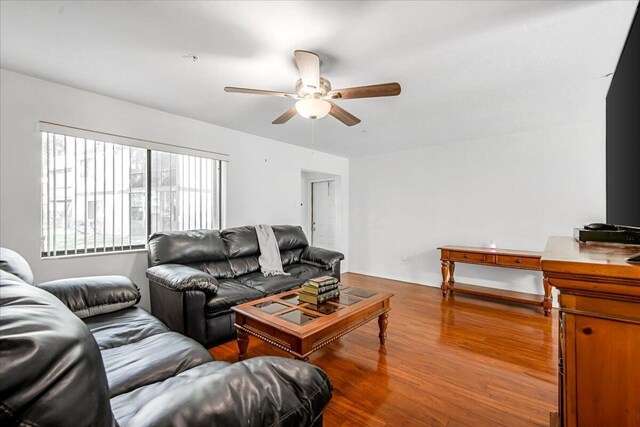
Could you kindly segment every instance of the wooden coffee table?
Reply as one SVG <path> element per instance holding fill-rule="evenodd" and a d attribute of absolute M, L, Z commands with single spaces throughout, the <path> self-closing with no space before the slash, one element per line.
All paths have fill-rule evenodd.
<path fill-rule="evenodd" d="M 313 352 L 374 319 L 378 318 L 380 346 L 385 344 L 391 293 L 343 286 L 339 299 L 316 306 L 298 300 L 299 289 L 286 292 L 236 306 L 232 308 L 236 315 L 237 340 L 239 351 L 239 360 L 245 360 L 250 334 L 272 345 L 288 352 L 298 359 L 308 361 L 309 355 Z"/>

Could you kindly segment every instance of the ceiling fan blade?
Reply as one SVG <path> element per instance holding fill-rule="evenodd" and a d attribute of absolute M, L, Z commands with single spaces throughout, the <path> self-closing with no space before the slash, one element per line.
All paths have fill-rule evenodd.
<path fill-rule="evenodd" d="M 396 82 L 388 83 L 341 89 L 339 89 L 330 91 L 325 98 L 334 99 L 351 99 L 375 97 L 396 96 L 401 93 L 401 86 Z"/>
<path fill-rule="evenodd" d="M 314 53 L 297 49 L 294 53 L 296 62 L 303 84 L 307 88 L 306 92 L 313 93 L 320 90 L 320 58 Z"/>
<path fill-rule="evenodd" d="M 348 126 L 352 126 L 356 125 L 362 121 L 345 110 L 333 103 L 329 103 L 332 105 L 329 114 L 339 120 L 343 123 Z"/>
<path fill-rule="evenodd" d="M 247 88 L 231 87 L 224 87 L 225 92 L 234 93 L 252 94 L 259 95 L 265 95 L 272 96 L 285 97 L 293 99 L 299 99 L 298 95 L 294 94 L 287 93 L 267 90 L 251 89 Z"/>
<path fill-rule="evenodd" d="M 273 121 L 272 124 L 283 124 L 287 122 L 289 120 L 296 115 L 297 111 L 295 105 Z"/>

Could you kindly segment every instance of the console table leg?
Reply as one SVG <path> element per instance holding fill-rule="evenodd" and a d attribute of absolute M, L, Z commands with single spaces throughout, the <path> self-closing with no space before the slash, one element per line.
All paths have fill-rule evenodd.
<path fill-rule="evenodd" d="M 247 352 L 249 341 L 249 334 L 245 331 L 241 329 L 237 329 L 237 342 L 239 350 L 238 359 L 240 361 L 245 360 L 247 356 Z"/>
<path fill-rule="evenodd" d="M 386 340 L 387 336 L 386 330 L 388 325 L 388 320 L 389 314 L 386 312 L 384 313 L 378 317 L 378 323 L 380 332 L 379 333 L 380 345 L 385 345 Z"/>
<path fill-rule="evenodd" d="M 449 261 L 445 260 L 441 260 L 441 264 L 442 282 L 441 288 L 443 296 L 444 297 L 446 297 L 448 293 L 449 281 Z"/>
<path fill-rule="evenodd" d="M 449 261 L 449 274 L 448 285 L 449 293 L 453 294 L 455 281 L 454 279 L 455 263 L 451 261 Z"/>
<path fill-rule="evenodd" d="M 543 278 L 544 294 L 543 307 L 545 316 L 550 316 L 552 307 L 552 303 L 553 299 L 552 294 L 552 288 L 547 277 L 545 275 Z"/>

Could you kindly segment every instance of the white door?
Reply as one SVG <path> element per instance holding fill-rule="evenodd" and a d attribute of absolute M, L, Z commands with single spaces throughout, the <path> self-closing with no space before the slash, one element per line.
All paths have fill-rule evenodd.
<path fill-rule="evenodd" d="M 335 181 L 324 181 L 320 182 L 314 182 L 311 184 L 312 188 L 312 245 L 315 246 L 330 249 L 334 249 L 335 241 L 336 216 L 335 201 Z"/>

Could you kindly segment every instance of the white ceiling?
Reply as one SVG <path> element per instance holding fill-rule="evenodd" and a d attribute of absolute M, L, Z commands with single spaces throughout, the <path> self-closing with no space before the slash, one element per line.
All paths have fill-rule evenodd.
<path fill-rule="evenodd" d="M 65 2 L 1 2 L 0 64 L 3 68 L 253 134 L 349 157 L 354 157 L 553 126 L 583 120 L 599 109 L 611 78 L 600 78 L 613 72 L 638 1 L 578 2 L 574 1 L 426 2 Z M 341 106 L 362 119 L 362 124 L 349 128 L 329 116 L 314 123 L 312 143 L 312 121 L 297 116 L 283 126 L 270 123 L 294 102 L 286 99 L 224 93 L 224 85 L 290 91 L 298 78 L 292 55 L 295 48 L 318 52 L 323 62 L 321 72 L 336 88 L 395 81 L 403 85 L 400 97 L 338 101 Z M 196 64 L 182 57 L 193 52 L 201 58 Z"/>

